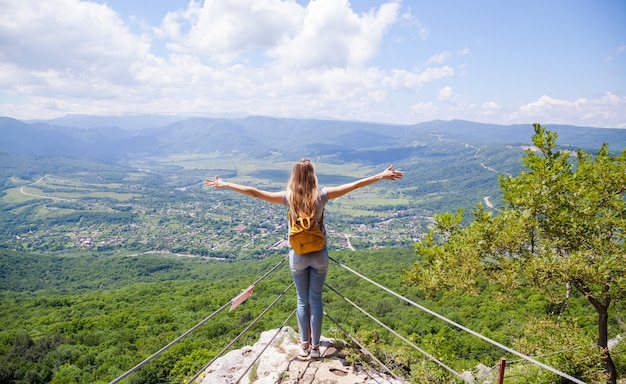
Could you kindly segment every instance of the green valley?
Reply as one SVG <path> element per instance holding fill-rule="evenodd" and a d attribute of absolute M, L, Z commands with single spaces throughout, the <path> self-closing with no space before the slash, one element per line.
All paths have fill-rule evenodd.
<path fill-rule="evenodd" d="M 9 139 L 2 141 L 4 120 L 0 124 L 0 237 L 0 383 L 108 383 L 219 309 L 286 257 L 286 209 L 227 192 L 203 187 L 204 179 L 218 175 L 222 178 L 271 190 L 283 189 L 294 161 L 304 156 L 315 161 L 321 186 L 349 182 L 392 165 L 406 176 L 396 183 L 377 184 L 327 204 L 326 219 L 331 257 L 381 284 L 430 309 L 512 348 L 544 351 L 549 362 L 569 371 L 579 369 L 570 365 L 596 353 L 596 314 L 582 294 L 554 291 L 548 296 L 525 285 L 515 290 L 467 275 L 479 287 L 477 295 L 464 291 L 426 291 L 403 280 L 409 270 L 425 265 L 413 246 L 432 231 L 439 213 L 465 210 L 464 225 L 471 221 L 473 211 L 497 215 L 504 205 L 498 177 L 523 172 L 522 156 L 531 148 L 530 137 L 516 127 L 495 127 L 466 122 L 434 122 L 413 127 L 365 126 L 355 123 L 256 118 L 222 123 L 198 118 L 164 129 L 156 128 L 119 141 L 90 141 L 74 153 L 32 153 L 26 138 L 13 148 Z M 458 371 L 495 367 L 502 356 L 511 362 L 509 383 L 552 382 L 557 379 L 534 373 L 529 379 L 527 366 L 513 356 L 399 300 L 332 263 L 327 283 L 412 341 Z M 125 380 L 129 383 L 181 382 L 194 375 L 271 303 L 292 281 L 284 264 L 255 287 L 252 297 L 233 312 L 222 313 Z M 399 374 L 415 382 L 455 382 L 450 375 L 401 342 L 327 288 L 324 309 Z M 623 131 L 567 128 L 562 128 L 569 142 L 560 151 L 584 147 L 597 152 L 603 139 L 617 142 L 616 151 L 624 141 Z M 295 307 L 295 292 L 290 292 L 237 343 L 237 347 L 253 343 L 260 332 L 279 327 Z M 609 337 L 625 334 L 624 300 L 611 303 Z M 626 373 L 626 349 L 622 341 L 611 353 L 619 373 Z M 324 335 L 346 338 L 331 322 L 324 322 Z M 253 126 L 258 122 L 280 128 L 260 136 Z M 22 124 L 19 128 L 37 130 L 42 126 Z M 306 143 L 291 131 L 303 132 Z"/>

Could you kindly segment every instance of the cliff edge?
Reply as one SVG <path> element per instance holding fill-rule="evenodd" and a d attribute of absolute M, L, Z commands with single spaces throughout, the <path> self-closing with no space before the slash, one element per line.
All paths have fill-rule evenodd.
<path fill-rule="evenodd" d="M 231 351 L 218 359 L 200 375 L 196 382 L 204 384 L 229 384 L 236 383 L 241 377 L 240 384 L 310 384 L 347 384 L 370 383 L 407 384 L 408 382 L 397 379 L 378 369 L 351 366 L 345 359 L 348 349 L 344 342 L 322 337 L 320 349 L 321 358 L 302 357 L 298 356 L 298 334 L 290 327 L 284 327 L 280 330 L 271 330 L 261 333 L 259 340 L 252 346 L 246 346 L 240 349 Z M 254 362 L 259 355 L 258 361 Z"/>

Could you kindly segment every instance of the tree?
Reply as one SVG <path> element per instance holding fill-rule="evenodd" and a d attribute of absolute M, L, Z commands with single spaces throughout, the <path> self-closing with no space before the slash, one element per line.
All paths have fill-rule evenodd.
<path fill-rule="evenodd" d="M 573 287 L 583 295 L 597 312 L 598 346 L 602 352 L 609 383 L 616 383 L 617 371 L 607 348 L 609 311 L 612 305 L 623 300 L 626 292 L 626 246 L 624 240 L 626 229 L 626 149 L 616 156 L 611 155 L 608 145 L 604 144 L 595 157 L 579 149 L 575 154 L 557 150 L 556 143 L 557 134 L 546 130 L 540 124 L 533 124 L 535 133 L 532 138 L 537 153 L 529 148 L 523 158 L 524 170 L 517 176 L 500 176 L 500 183 L 504 206 L 495 213 L 487 212 L 479 203 L 474 212 L 474 220 L 462 227 L 463 211 L 437 215 L 435 225 L 421 242 L 415 244 L 416 251 L 421 257 L 421 261 L 403 275 L 405 283 L 417 285 L 426 290 L 433 289 L 465 290 L 478 291 L 480 278 L 510 291 L 521 286 L 533 286 L 552 296 L 560 292 L 570 293 Z"/>

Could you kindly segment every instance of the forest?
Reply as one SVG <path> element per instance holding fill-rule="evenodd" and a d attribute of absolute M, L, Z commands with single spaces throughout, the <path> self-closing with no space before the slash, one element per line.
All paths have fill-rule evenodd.
<path fill-rule="evenodd" d="M 2 255 L 0 354 L 0 381 L 8 383 L 107 383 L 168 343 L 228 302 L 285 256 L 277 254 L 262 260 L 227 262 L 157 255 L 136 257 L 70 258 L 9 252 Z M 554 323 L 560 308 L 533 289 L 522 289 L 513 297 L 499 297 L 496 287 L 486 287 L 480 295 L 461 293 L 427 295 L 402 283 L 401 274 L 416 262 L 413 249 L 386 248 L 377 250 L 331 252 L 331 257 L 387 287 L 432 310 L 506 345 L 521 346 L 530 321 Z M 398 299 L 332 264 L 327 283 L 389 326 L 459 371 L 470 370 L 480 363 L 492 368 L 502 356 L 514 361 L 518 359 L 421 311 L 405 305 Z M 129 383 L 180 382 L 192 376 L 265 309 L 290 282 L 289 270 L 283 266 L 255 287 L 252 297 L 234 311 L 220 314 L 127 379 Z M 336 320 L 385 359 L 385 363 L 403 373 L 411 372 L 416 383 L 426 377 L 438 377 L 445 382 L 454 382 L 451 378 L 417 352 L 403 345 L 391 334 L 357 311 L 328 289 L 325 294 L 325 310 Z M 551 363 L 564 370 L 572 359 L 581 359 L 594 344 L 594 313 L 579 295 L 574 295 L 562 315 L 569 330 L 577 330 L 576 345 L 589 348 L 571 348 L 551 357 Z M 254 343 L 260 332 L 279 327 L 295 306 L 295 292 L 291 291 L 238 342 L 239 347 Z M 622 346 L 613 352 L 621 373 L 626 367 L 626 356 Z M 330 336 L 344 337 L 328 320 L 324 325 L 324 333 Z M 616 316 L 610 324 L 616 332 L 623 329 Z M 565 346 L 549 343 L 543 347 L 559 351 Z M 511 365 L 511 372 L 526 368 L 520 363 Z M 558 337 L 559 331 L 552 329 L 552 338 Z M 622 303 L 616 312 L 624 313 Z"/>

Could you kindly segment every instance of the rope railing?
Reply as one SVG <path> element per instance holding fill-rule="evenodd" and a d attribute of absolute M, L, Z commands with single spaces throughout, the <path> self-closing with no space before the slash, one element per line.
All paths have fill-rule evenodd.
<path fill-rule="evenodd" d="M 324 316 L 328 318 L 332 322 L 356 345 L 382 368 L 393 377 L 397 380 L 402 380 L 381 361 L 374 355 L 354 337 L 346 330 L 335 320 L 331 317 L 328 313 L 324 312 Z"/>
<path fill-rule="evenodd" d="M 187 384 L 190 384 L 198 378 L 204 370 L 205 370 L 209 367 L 220 357 L 246 333 L 253 326 L 266 314 L 268 310 L 274 306 L 294 284 L 293 281 L 283 292 L 279 294 L 275 300 L 260 314 L 256 318 L 238 335 L 229 343 L 208 363 L 197 373 L 192 378 L 187 381 Z"/>
<path fill-rule="evenodd" d="M 379 288 L 393 295 L 409 304 L 458 328 L 500 348 L 523 359 L 541 367 L 547 370 L 571 381 L 577 384 L 585 384 L 585 382 L 538 361 L 513 349 L 487 337 L 466 327 L 443 316 L 423 306 L 418 304 L 407 298 L 385 287 L 361 274 L 330 257 L 331 260 L 338 264 L 338 265 Z"/>
<path fill-rule="evenodd" d="M 551 356 L 568 352 L 584 348 L 593 347 L 597 346 L 594 344 L 589 344 L 591 345 L 587 345 L 579 346 L 567 349 L 555 351 L 538 355 L 534 356 L 534 358 L 539 358 Z M 520 362 L 524 362 L 526 360 L 520 359 L 518 360 L 513 360 L 507 361 L 507 364 L 512 365 L 510 364 L 515 364 Z"/>
<path fill-rule="evenodd" d="M 447 318 L 421 305 L 414 302 L 365 276 L 330 257 L 331 260 L 346 270 L 386 292 L 425 312 L 466 332 L 544 369 L 578 384 L 585 384 L 584 382 L 512 349 Z M 203 325 L 234 302 L 238 298 L 234 298 L 210 315 L 168 344 L 109 383 L 114 384 L 119 382 L 164 352 Z M 461 375 L 386 325 L 330 286 L 326 283 L 327 287 L 368 317 L 398 337 L 428 358 L 462 380 L 467 381 Z M 201 370 L 191 379 L 186 384 L 191 383 L 219 357 L 247 332 L 251 327 L 275 305 L 294 284 L 292 282 L 266 309 Z M 252 288 L 281 266 L 289 257 L 285 257 L 250 286 Z M 396 375 L 357 342 L 352 336 L 348 334 L 351 339 L 358 345 L 388 372 L 397 379 L 399 379 Z M 281 330 L 293 315 L 294 311 L 281 326 Z M 267 345 L 256 359 L 260 358 Z M 328 313 L 324 313 L 329 319 Z"/>
<path fill-rule="evenodd" d="M 214 312 L 209 316 L 203 320 L 171 342 L 135 366 L 124 373 L 109 383 L 112 384 L 117 383 L 139 369 L 152 360 L 183 339 L 216 315 L 230 305 L 231 302 L 228 302 L 219 309 Z"/>
<path fill-rule="evenodd" d="M 232 299 L 210 315 L 169 343 L 132 368 L 127 371 L 109 383 L 113 384 L 117 383 L 142 367 L 149 362 L 192 333 L 234 302 L 234 299 Z M 284 257 L 280 262 L 273 267 L 251 285 L 254 286 L 264 279 L 283 264 L 288 258 Z"/>
<path fill-rule="evenodd" d="M 294 309 L 291 313 L 285 320 L 281 326 L 275 333 L 265 346 L 251 363 L 244 371 L 240 377 L 239 377 L 235 383 L 239 383 L 250 369 L 254 366 L 258 360 L 269 346 L 275 339 L 280 332 L 285 326 L 289 320 L 293 317 L 296 312 Z"/>
<path fill-rule="evenodd" d="M 363 309 L 332 287 L 327 284 L 324 285 L 334 292 L 358 310 L 374 321 L 378 324 L 383 327 L 406 343 L 412 347 L 417 350 L 429 359 L 459 378 L 466 382 L 467 382 L 462 375 L 457 372 L 424 350 L 419 347 L 409 340 L 395 331 L 372 315 Z"/>

